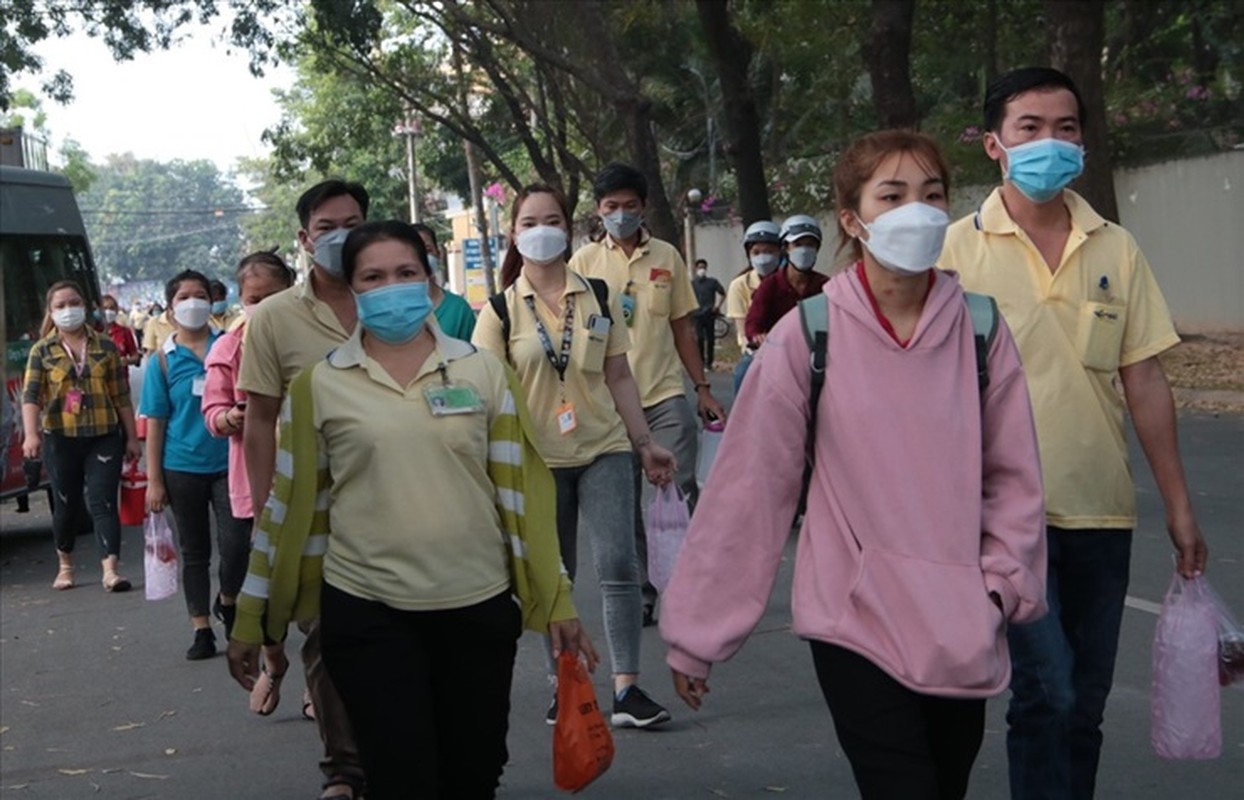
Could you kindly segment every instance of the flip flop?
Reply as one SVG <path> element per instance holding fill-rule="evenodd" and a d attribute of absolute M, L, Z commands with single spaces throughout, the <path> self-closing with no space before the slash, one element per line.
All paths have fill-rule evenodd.
<path fill-rule="evenodd" d="M 277 708 L 280 698 L 279 689 L 285 673 L 277 675 L 270 673 L 265 665 L 251 692 L 249 706 L 251 711 L 262 716 L 271 715 Z"/>
<path fill-rule="evenodd" d="M 75 587 L 75 581 L 73 576 L 74 570 L 72 567 L 59 567 L 57 575 L 52 584 L 52 588 L 58 591 L 64 591 Z"/>
<path fill-rule="evenodd" d="M 104 575 L 102 582 L 103 588 L 109 592 L 128 592 L 132 587 L 131 582 L 127 579 L 114 572 Z"/>
<path fill-rule="evenodd" d="M 304 718 L 312 721 L 316 720 L 316 716 L 314 704 L 309 692 L 310 691 L 304 690 L 301 713 Z"/>

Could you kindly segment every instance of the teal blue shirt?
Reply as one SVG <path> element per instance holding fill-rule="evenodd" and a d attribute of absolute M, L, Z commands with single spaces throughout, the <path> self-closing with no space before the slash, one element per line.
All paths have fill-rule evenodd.
<path fill-rule="evenodd" d="M 475 325 L 476 317 L 474 311 L 463 297 L 442 288 L 443 298 L 441 303 L 435 310 L 435 317 L 442 331 L 451 337 L 470 342 Z"/>
<path fill-rule="evenodd" d="M 205 365 L 191 349 L 176 343 L 175 334 L 168 337 L 161 349 L 167 368 L 167 375 L 158 355 L 150 356 L 145 372 L 139 413 L 150 418 L 166 420 L 166 427 L 162 467 L 167 470 L 200 474 L 223 472 L 228 469 L 228 439 L 212 437 L 206 426 L 201 407 L 203 388 L 206 376 Z M 208 352 L 224 332 L 212 329 L 208 345 Z"/>

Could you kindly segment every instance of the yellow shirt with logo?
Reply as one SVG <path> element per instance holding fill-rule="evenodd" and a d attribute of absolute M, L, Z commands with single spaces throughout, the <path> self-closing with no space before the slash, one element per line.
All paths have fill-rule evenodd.
<path fill-rule="evenodd" d="M 965 289 L 994 296 L 1018 344 L 1029 387 L 1038 434 L 1049 524 L 1063 528 L 1135 528 L 1135 500 L 1123 424 L 1124 404 L 1117 381 L 1118 369 L 1152 357 L 1180 342 L 1149 265 L 1129 232 L 1101 217 L 1081 197 L 1068 190 L 1064 194 L 1072 228 L 1058 268 L 1052 272 L 1029 237 L 1011 220 L 997 188 L 975 213 L 952 224 L 941 256 L 941 267 L 956 270 Z"/>
<path fill-rule="evenodd" d="M 481 308 L 471 342 L 511 362 L 524 388 L 529 411 L 535 425 L 538 451 L 550 467 L 574 467 L 589 464 L 603 453 L 628 452 L 631 447 L 604 375 L 604 359 L 627 353 L 631 345 L 618 295 L 610 290 L 609 315 L 614 322 L 607 321 L 588 282 L 580 275 L 569 270 L 559 309 L 555 312 L 540 300 L 524 274 L 505 293 L 510 322 L 509 348 L 504 340 L 501 322 L 490 303 Z M 526 297 L 530 298 L 546 331 L 555 356 L 560 356 L 565 328 L 565 310 L 568 297 L 573 297 L 574 313 L 569 363 L 562 381 L 550 361 Z M 567 402 L 573 407 L 576 425 L 573 430 L 563 433 L 557 417 Z"/>
<path fill-rule="evenodd" d="M 744 273 L 735 277 L 730 283 L 727 289 L 726 300 L 726 316 L 734 322 L 737 340 L 741 349 L 747 346 L 747 340 L 744 330 L 744 322 L 754 294 L 761 281 L 762 277 L 755 269 L 749 269 Z"/>
<path fill-rule="evenodd" d="M 600 242 L 589 243 L 575 252 L 570 262 L 570 268 L 588 277 L 601 278 L 608 283 L 611 296 L 626 294 L 634 298 L 634 309 L 628 326 L 631 342 L 628 358 L 644 408 L 649 408 L 665 400 L 684 394 L 683 369 L 675 345 L 670 322 L 686 316 L 698 307 L 685 263 L 676 249 L 666 242 L 649 236 L 640 242 L 629 257 L 609 235 Z"/>
<path fill-rule="evenodd" d="M 309 279 L 303 283 L 268 297 L 252 310 L 244 335 L 243 354 L 237 385 L 242 391 L 273 397 L 283 397 L 289 384 L 300 370 L 320 360 L 350 337 L 330 305 L 316 296 Z"/>
<path fill-rule="evenodd" d="M 510 588 L 509 562 L 494 490 L 488 471 L 490 427 L 496 415 L 512 404 L 504 366 L 496 357 L 443 334 L 430 316 L 428 323 L 437 345 L 409 386 L 402 387 L 364 351 L 359 331 L 338 347 L 312 377 L 315 426 L 331 477 L 328 545 L 323 568 L 325 581 L 344 592 L 406 611 L 460 608 L 486 600 Z M 434 416 L 425 389 L 441 386 L 445 378 L 455 387 L 470 387 L 482 403 L 479 412 Z"/>

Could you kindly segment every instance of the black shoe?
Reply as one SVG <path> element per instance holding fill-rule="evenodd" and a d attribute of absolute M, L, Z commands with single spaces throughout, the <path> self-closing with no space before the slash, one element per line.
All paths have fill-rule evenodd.
<path fill-rule="evenodd" d="M 555 692 L 546 714 L 545 720 L 547 725 L 552 726 L 556 724 L 558 711 L 558 702 L 556 692 Z"/>
<path fill-rule="evenodd" d="M 212 658 L 216 653 L 215 636 L 210 628 L 196 629 L 193 645 L 186 651 L 186 659 L 191 660 L 202 660 Z"/>
<path fill-rule="evenodd" d="M 226 640 L 231 639 L 231 633 L 236 617 L 236 604 L 228 605 L 223 604 L 218 594 L 213 606 L 213 614 L 224 626 Z"/>
<path fill-rule="evenodd" d="M 652 627 L 658 624 L 655 614 L 655 604 L 646 602 L 643 604 L 642 627 Z"/>
<path fill-rule="evenodd" d="M 614 727 L 630 727 L 643 728 L 668 722 L 671 718 L 668 711 L 649 697 L 636 685 L 631 685 L 624 693 L 621 700 L 614 699 L 611 722 Z"/>

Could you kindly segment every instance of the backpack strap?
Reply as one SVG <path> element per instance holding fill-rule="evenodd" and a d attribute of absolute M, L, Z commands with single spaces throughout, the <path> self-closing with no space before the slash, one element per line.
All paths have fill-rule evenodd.
<path fill-rule="evenodd" d="M 501 324 L 501 332 L 505 349 L 506 361 L 510 363 L 510 347 L 509 343 L 511 331 L 511 321 L 506 294 L 504 290 L 493 295 L 489 299 L 489 303 L 499 319 Z"/>
<path fill-rule="evenodd" d="M 810 374 L 811 386 L 809 412 L 805 442 L 805 465 L 799 503 L 799 514 L 805 510 L 814 463 L 817 411 L 821 394 L 824 386 L 827 357 L 828 329 L 828 299 L 823 293 L 801 300 L 798 307 L 804 334 L 810 349 Z"/>
<path fill-rule="evenodd" d="M 964 295 L 973 328 L 979 389 L 982 395 L 989 384 L 988 363 L 988 354 L 996 337 L 999 324 L 999 313 L 995 299 L 991 296 L 966 291 Z"/>
<path fill-rule="evenodd" d="M 602 279 L 590 277 L 586 279 L 590 286 L 595 296 L 603 316 L 612 323 L 612 318 L 609 303 L 609 293 L 608 284 Z"/>

